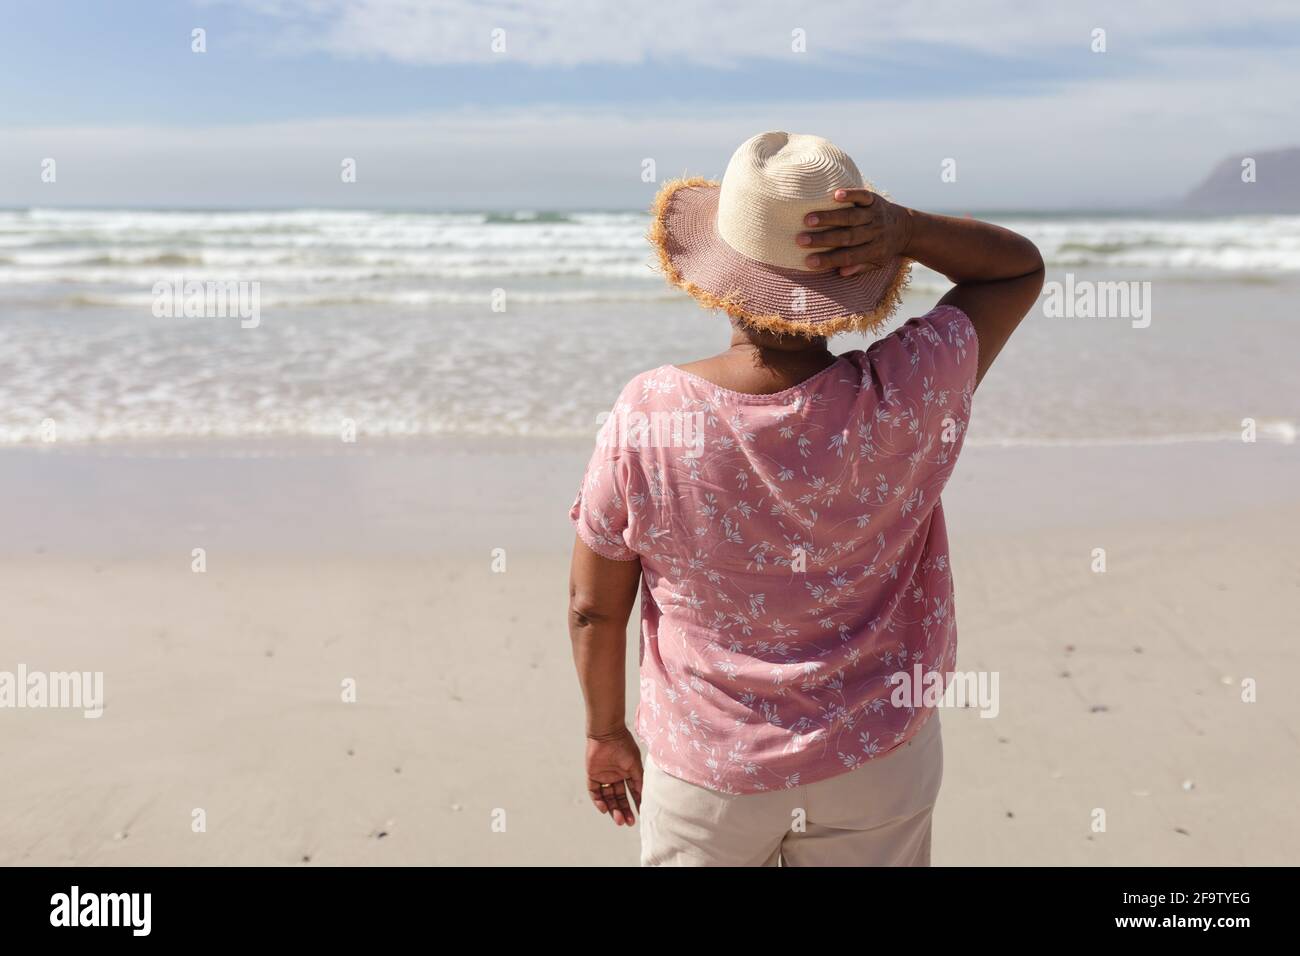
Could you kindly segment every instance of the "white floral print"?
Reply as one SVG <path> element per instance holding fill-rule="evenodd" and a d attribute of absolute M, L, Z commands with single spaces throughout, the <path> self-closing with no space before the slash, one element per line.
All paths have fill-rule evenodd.
<path fill-rule="evenodd" d="M 915 665 L 947 673 L 955 666 L 956 635 L 946 529 L 939 497 L 960 452 L 969 419 L 977 355 L 975 331 L 962 311 L 942 305 L 861 351 L 849 352 L 809 381 L 775 395 L 746 395 L 722 389 L 669 365 L 639 375 L 625 387 L 614 410 L 619 414 L 698 413 L 705 443 L 699 450 L 621 442 L 607 428 L 593 455 L 570 515 L 583 542 L 605 558 L 642 562 L 640 696 L 635 729 L 660 769 L 691 783 L 734 794 L 811 784 L 887 754 L 917 731 L 929 713 L 891 704 L 890 676 Z"/>

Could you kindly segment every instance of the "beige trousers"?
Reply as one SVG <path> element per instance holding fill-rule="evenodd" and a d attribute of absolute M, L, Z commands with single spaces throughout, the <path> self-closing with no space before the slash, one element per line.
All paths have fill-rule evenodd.
<path fill-rule="evenodd" d="M 754 794 L 728 795 L 687 783 L 666 773 L 647 760 L 641 807 L 641 864 L 645 866 L 929 866 L 932 815 L 942 779 L 942 740 L 937 710 L 918 733 L 904 745 L 852 771 L 805 786 Z"/>

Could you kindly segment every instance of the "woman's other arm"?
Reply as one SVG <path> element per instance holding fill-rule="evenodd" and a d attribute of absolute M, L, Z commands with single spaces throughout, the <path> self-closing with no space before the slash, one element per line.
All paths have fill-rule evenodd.
<path fill-rule="evenodd" d="M 616 825 L 633 825 L 634 819 L 628 793 L 639 810 L 643 771 L 639 748 L 625 724 L 625 655 L 627 623 L 635 601 L 641 570 L 639 560 L 621 561 L 604 558 L 575 537 L 569 588 L 569 628 L 575 664 L 586 707 L 586 769 L 588 793 L 600 813 L 609 813 Z"/>

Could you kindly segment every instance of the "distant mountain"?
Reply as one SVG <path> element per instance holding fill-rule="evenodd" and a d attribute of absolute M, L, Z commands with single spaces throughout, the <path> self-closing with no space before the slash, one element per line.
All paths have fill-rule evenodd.
<path fill-rule="evenodd" d="M 1233 213 L 1300 213 L 1300 146 L 1277 150 L 1246 152 L 1223 159 L 1203 182 L 1185 196 L 1181 204 L 1182 208 L 1193 211 Z M 1243 161 L 1249 158 L 1255 161 L 1254 182 L 1243 182 Z"/>

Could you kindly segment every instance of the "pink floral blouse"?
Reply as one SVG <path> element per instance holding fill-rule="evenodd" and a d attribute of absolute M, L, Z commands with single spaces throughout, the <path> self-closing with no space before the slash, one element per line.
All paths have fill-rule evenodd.
<path fill-rule="evenodd" d="M 969 418 L 977 355 L 975 331 L 963 311 L 942 305 L 861 351 L 848 352 L 816 376 L 777 394 L 751 395 L 723 389 L 670 365 L 637 375 L 623 390 L 601 434 L 570 515 L 578 534 L 588 547 L 610 560 L 640 560 L 642 571 L 638 735 L 661 770 L 694 784 L 731 794 L 805 785 L 849 771 L 907 741 L 930 715 L 924 707 L 893 705 L 891 676 L 899 671 L 952 671 L 956 652 L 952 578 L 940 495 L 961 450 Z"/>

